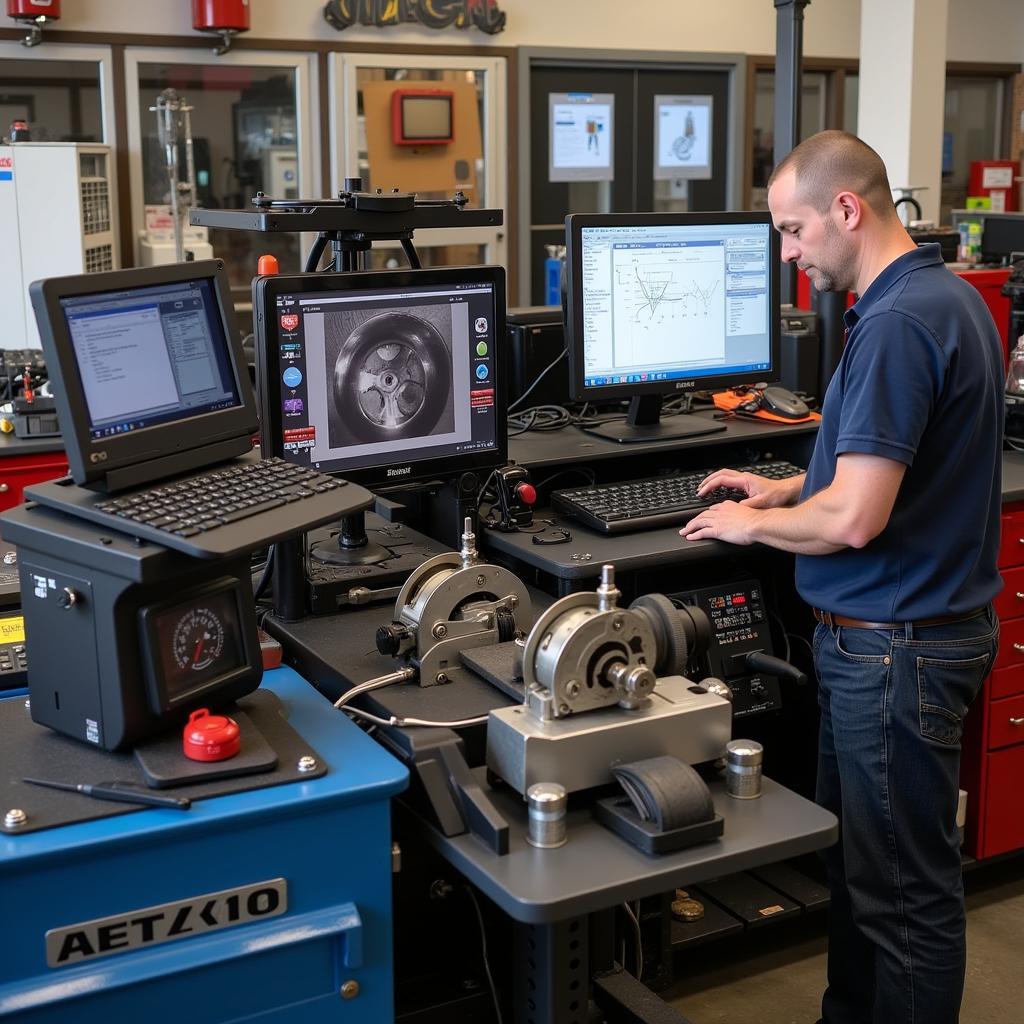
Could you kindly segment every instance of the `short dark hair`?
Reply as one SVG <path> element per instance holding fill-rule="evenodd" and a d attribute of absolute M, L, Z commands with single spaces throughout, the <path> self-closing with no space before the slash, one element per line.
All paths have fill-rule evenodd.
<path fill-rule="evenodd" d="M 860 196 L 879 217 L 885 218 L 896 213 L 885 166 L 877 152 L 853 134 L 839 130 L 827 130 L 818 133 L 800 143 L 774 169 L 768 183 L 769 188 L 784 171 L 794 170 L 798 195 L 822 215 L 827 212 L 835 196 L 842 191 L 850 191 Z"/>

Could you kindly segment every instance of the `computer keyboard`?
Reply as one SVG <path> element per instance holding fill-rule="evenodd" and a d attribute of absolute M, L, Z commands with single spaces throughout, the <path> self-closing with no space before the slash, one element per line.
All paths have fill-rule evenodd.
<path fill-rule="evenodd" d="M 733 489 L 719 488 L 701 496 L 696 495 L 698 486 L 714 469 L 671 476 L 663 476 L 569 490 L 553 491 L 550 497 L 553 508 L 600 532 L 609 533 L 623 533 L 685 523 L 709 506 L 724 500 L 742 500 L 746 494 Z M 805 471 L 785 461 L 767 461 L 758 464 L 732 467 L 740 472 L 749 472 L 773 479 L 782 479 L 801 474 Z"/>
<path fill-rule="evenodd" d="M 246 458 L 201 473 L 114 495 L 101 494 L 61 481 L 40 484 L 26 490 L 26 498 L 82 517 L 110 528 L 202 558 L 237 554 L 371 506 L 373 496 L 364 488 L 276 458 L 259 461 Z"/>

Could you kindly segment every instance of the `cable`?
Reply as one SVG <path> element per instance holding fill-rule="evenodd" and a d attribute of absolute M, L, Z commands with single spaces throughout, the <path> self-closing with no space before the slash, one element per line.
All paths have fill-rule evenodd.
<path fill-rule="evenodd" d="M 541 372 L 517 400 L 508 406 L 508 411 L 510 412 L 523 402 L 528 395 L 532 392 L 548 372 L 556 366 L 562 359 L 567 357 L 568 353 L 568 346 L 566 346 L 558 356 L 546 367 Z"/>
<path fill-rule="evenodd" d="M 503 1022 L 497 990 L 489 964 L 487 949 L 485 929 L 482 914 L 475 894 L 469 885 L 463 885 L 464 889 L 469 896 L 474 908 L 480 931 L 482 957 L 485 971 L 493 999 L 496 1016 L 497 1024 L 503 1024 Z"/>
<path fill-rule="evenodd" d="M 258 602 L 261 598 L 267 587 L 270 582 L 273 570 L 274 556 L 277 545 L 271 545 L 267 559 L 264 566 L 262 574 L 254 590 L 254 601 Z"/>
<path fill-rule="evenodd" d="M 414 678 L 417 671 L 409 666 L 359 684 L 346 691 L 333 705 L 336 709 L 343 709 L 348 702 L 365 693 Z"/>
<path fill-rule="evenodd" d="M 415 718 L 404 718 L 392 715 L 388 720 L 353 707 L 344 707 L 346 713 L 355 715 L 360 718 L 380 726 L 388 726 L 401 728 L 414 727 L 430 727 L 455 729 L 486 724 L 489 716 L 480 716 L 470 719 L 451 721 L 432 721 Z"/>
<path fill-rule="evenodd" d="M 639 981 L 642 977 L 643 961 L 643 950 L 641 932 L 638 919 L 628 902 L 623 902 L 622 906 L 625 910 L 633 925 L 635 935 L 637 954 L 635 978 Z"/>

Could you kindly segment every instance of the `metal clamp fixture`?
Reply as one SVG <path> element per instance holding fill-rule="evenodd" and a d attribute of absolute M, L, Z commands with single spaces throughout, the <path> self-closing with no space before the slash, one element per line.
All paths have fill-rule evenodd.
<path fill-rule="evenodd" d="M 516 623 L 528 621 L 531 613 L 531 601 L 524 584 L 508 570 L 481 562 L 476 547 L 471 518 L 466 517 L 460 552 L 441 554 L 424 562 L 409 576 L 397 598 L 394 621 L 377 629 L 376 644 L 381 653 L 405 660 L 418 668 L 420 686 L 440 685 L 448 681 L 451 668 L 459 664 L 459 655 L 464 650 L 515 639 L 521 631 Z"/>

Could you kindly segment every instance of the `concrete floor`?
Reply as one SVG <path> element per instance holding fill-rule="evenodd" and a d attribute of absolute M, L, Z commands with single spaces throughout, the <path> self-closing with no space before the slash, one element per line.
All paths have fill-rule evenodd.
<path fill-rule="evenodd" d="M 695 1024 L 813 1024 L 819 1017 L 826 962 L 825 913 L 778 924 L 732 943 L 728 939 L 677 957 L 676 966 L 677 983 L 659 994 Z M 1021 971 L 1024 967 L 1024 858 L 1019 858 L 973 870 L 966 875 L 968 915 L 968 968 L 961 1017 L 962 1024 L 1022 1024 L 1024 1009 L 1020 994 Z"/>

